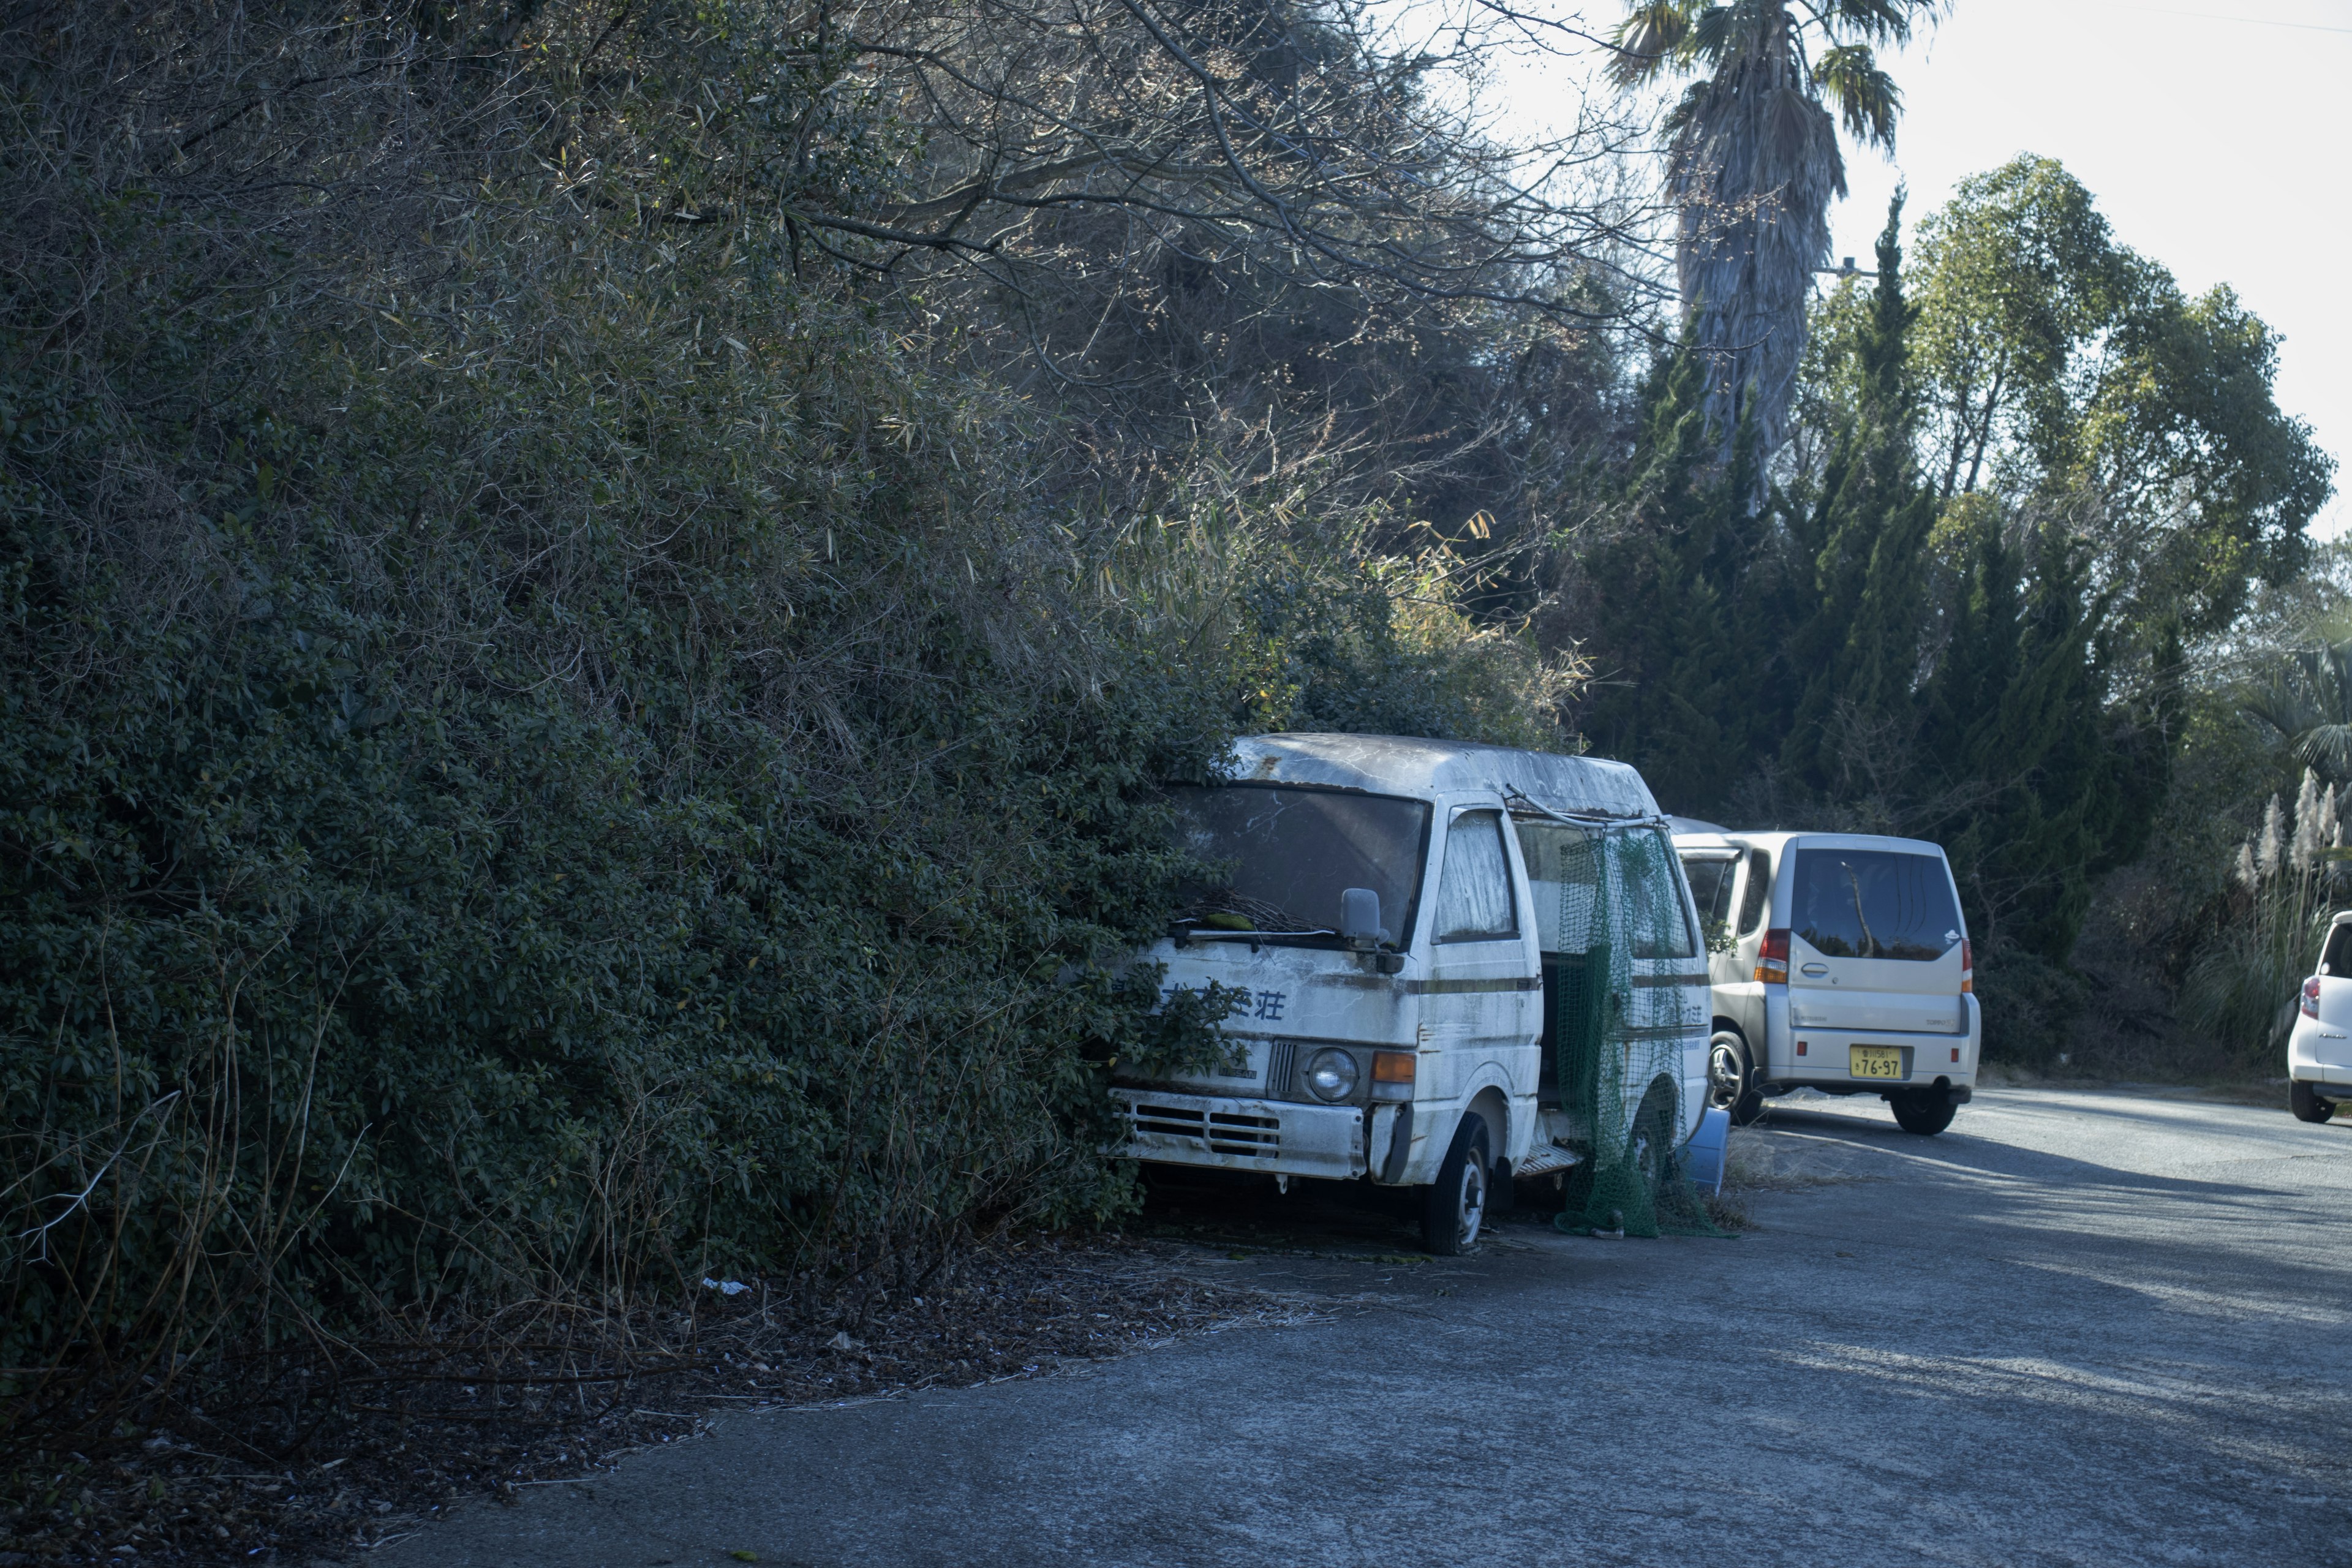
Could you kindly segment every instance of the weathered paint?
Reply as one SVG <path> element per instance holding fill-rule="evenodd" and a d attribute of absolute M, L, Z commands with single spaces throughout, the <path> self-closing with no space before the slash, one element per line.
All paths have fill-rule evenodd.
<path fill-rule="evenodd" d="M 1537 1140 L 1591 1132 L 1537 1111 L 1543 1005 L 1537 920 L 1516 834 L 1504 833 L 1521 935 L 1502 942 L 1433 942 L 1446 825 L 1459 811 L 1516 808 L 1625 826 L 1664 823 L 1638 772 L 1620 763 L 1435 741 L 1343 735 L 1270 735 L 1238 742 L 1228 771 L 1235 780 L 1358 790 L 1424 801 L 1433 806 L 1431 840 L 1400 973 L 1381 975 L 1371 954 L 1236 940 L 1162 940 L 1139 956 L 1164 966 L 1163 988 L 1203 988 L 1213 983 L 1248 993 L 1250 1005 L 1225 1025 L 1243 1054 L 1225 1072 L 1150 1083 L 1123 1080 L 1114 1091 L 1140 1127 L 1202 1126 L 1198 1137 L 1141 1131 L 1129 1151 L 1144 1160 L 1304 1176 L 1358 1177 L 1407 1185 L 1433 1182 L 1469 1103 L 1491 1090 L 1507 1109 L 1492 1153 L 1517 1165 Z M 1266 1077 L 1285 1041 L 1300 1065 L 1324 1045 L 1414 1051 L 1416 1068 L 1409 1117 L 1363 1092 L 1341 1107 L 1283 1099 Z M 1681 1057 L 1685 1135 L 1704 1111 L 1706 978 L 1696 959 L 1684 964 L 1643 962 L 1636 984 L 1665 982 L 1688 988 L 1691 1037 Z M 1209 1131 L 1211 1117 L 1255 1118 L 1272 1138 L 1272 1154 L 1240 1136 L 1219 1140 Z M 1645 1086 L 1627 1086 L 1629 1120 Z M 1401 1158 L 1391 1158 L 1400 1131 L 1407 1141 Z"/>

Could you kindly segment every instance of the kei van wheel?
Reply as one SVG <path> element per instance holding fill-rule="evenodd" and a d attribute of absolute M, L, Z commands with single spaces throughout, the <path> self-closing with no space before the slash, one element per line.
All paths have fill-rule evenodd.
<path fill-rule="evenodd" d="M 1424 1190 L 1422 1226 L 1424 1248 L 1435 1256 L 1459 1256 L 1475 1245 L 1487 1211 L 1491 1168 L 1490 1141 L 1484 1118 L 1474 1112 L 1464 1115 L 1436 1182 Z"/>
<path fill-rule="evenodd" d="M 1761 1114 L 1764 1098 L 1758 1089 L 1751 1053 L 1744 1037 L 1736 1030 L 1727 1028 L 1713 1035 L 1709 1042 L 1708 1078 L 1708 1105 L 1727 1110 L 1732 1125 L 1748 1126 Z"/>
<path fill-rule="evenodd" d="M 1948 1129 L 1955 1118 L 1957 1107 L 1940 1094 L 1921 1095 L 1899 1094 L 1890 1097 L 1890 1104 L 1898 1125 L 1906 1131 L 1924 1136 L 1933 1136 Z"/>
<path fill-rule="evenodd" d="M 2290 1086 L 2290 1108 L 2295 1118 L 2305 1122 L 2320 1123 L 2330 1121 L 2335 1110 L 2333 1103 L 2318 1097 L 2313 1085 L 2302 1080 L 2294 1080 Z"/>

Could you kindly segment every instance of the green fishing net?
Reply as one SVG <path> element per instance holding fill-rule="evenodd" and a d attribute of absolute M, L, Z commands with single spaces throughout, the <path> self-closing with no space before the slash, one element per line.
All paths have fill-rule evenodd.
<path fill-rule="evenodd" d="M 1521 817 L 1521 845 L 1536 885 L 1543 955 L 1547 1059 L 1539 1093 L 1560 1141 L 1588 1154 L 1568 1178 L 1565 1209 L 1555 1223 L 1564 1230 L 1633 1236 L 1721 1235 L 1679 1164 L 1680 1084 L 1685 1040 L 1706 1026 L 1704 991 L 1694 993 L 1687 977 L 1705 952 L 1688 921 L 1670 837 L 1662 828 L 1590 826 Z"/>

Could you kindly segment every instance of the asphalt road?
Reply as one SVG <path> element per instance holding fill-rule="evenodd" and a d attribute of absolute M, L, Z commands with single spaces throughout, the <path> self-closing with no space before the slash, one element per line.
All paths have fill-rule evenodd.
<path fill-rule="evenodd" d="M 538 1488 L 520 1507 L 477 1506 L 374 1555 L 396 1568 L 425 1564 L 648 1568 L 656 1564 L 947 1565 L 1667 1564 L 2352 1564 L 2352 1124 L 2301 1125 L 2285 1112 L 2148 1094 L 1989 1091 L 1933 1141 L 1900 1134 L 1877 1101 L 1785 1100 L 1734 1150 L 1756 1228 L 1736 1241 L 1573 1239 L 1520 1222 L 1467 1259 L 1406 1263 L 1366 1250 L 1372 1231 L 1265 1200 L 1187 1223 L 1285 1226 L 1333 1257 L 1202 1252 L 1202 1271 L 1298 1295 L 1307 1310 L 1290 1326 L 1242 1328 L 1059 1375 L 845 1407 L 746 1414 L 586 1484 Z"/>

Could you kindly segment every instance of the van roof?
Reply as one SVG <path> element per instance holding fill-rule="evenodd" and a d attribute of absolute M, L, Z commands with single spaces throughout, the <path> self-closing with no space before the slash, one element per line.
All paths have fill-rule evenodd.
<path fill-rule="evenodd" d="M 1626 763 L 1452 741 L 1357 734 L 1277 733 L 1244 738 L 1234 742 L 1231 777 L 1237 781 L 1266 781 L 1361 789 L 1369 792 L 1421 795 L 1484 790 L 1524 798 L 1543 808 L 1568 815 L 1656 819 L 1662 813 L 1638 772 Z"/>
<path fill-rule="evenodd" d="M 1753 832 L 1716 828 L 1699 832 L 1677 831 L 1674 836 L 1677 847 L 1737 847 L 1778 849 L 1791 846 L 1858 849 L 1878 848 L 1945 857 L 1942 846 L 1935 842 L 1883 835 L 1790 831 Z"/>

